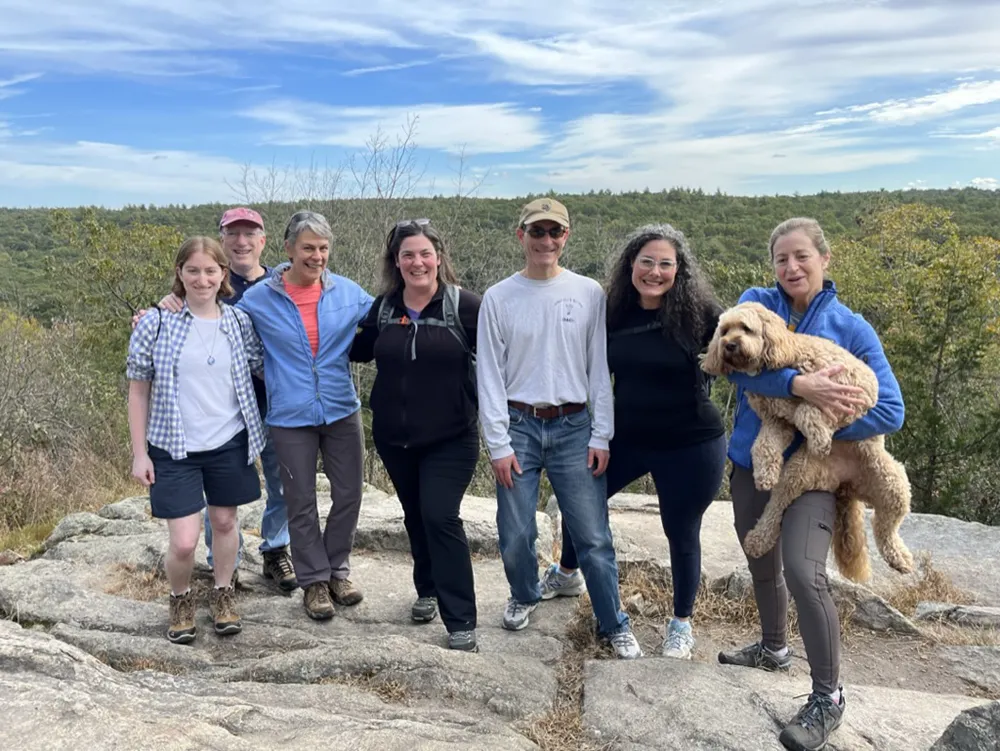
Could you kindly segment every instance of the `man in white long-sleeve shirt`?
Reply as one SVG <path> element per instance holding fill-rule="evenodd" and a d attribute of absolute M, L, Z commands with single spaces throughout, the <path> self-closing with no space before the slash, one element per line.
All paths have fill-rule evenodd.
<path fill-rule="evenodd" d="M 635 658 L 642 654 L 619 602 L 618 571 L 608 517 L 605 473 L 613 429 L 612 387 L 606 357 L 605 298 L 599 283 L 560 267 L 559 259 L 569 235 L 569 215 L 564 205 L 545 197 L 531 202 L 522 209 L 517 235 L 525 251 L 526 268 L 486 290 L 478 318 L 477 371 L 480 418 L 497 482 L 499 544 L 511 592 L 503 617 L 503 627 L 514 631 L 524 628 L 541 598 L 535 545 L 538 534 L 535 519 L 541 470 L 545 470 L 558 498 L 578 555 L 597 621 L 598 633 L 622 658 Z"/>

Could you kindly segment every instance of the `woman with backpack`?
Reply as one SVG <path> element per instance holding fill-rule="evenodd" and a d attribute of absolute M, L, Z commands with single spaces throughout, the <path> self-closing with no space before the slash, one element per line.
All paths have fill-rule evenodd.
<path fill-rule="evenodd" d="M 414 622 L 431 622 L 439 612 L 448 631 L 448 648 L 477 652 L 476 625 L 477 616 L 471 555 L 458 508 L 474 473 L 479 454 L 474 357 L 480 297 L 459 287 L 441 238 L 426 219 L 400 221 L 388 234 L 383 262 L 383 288 L 357 332 L 349 357 L 354 362 L 377 362 L 377 374 L 370 396 L 373 442 L 400 499 L 414 563 L 413 574 L 417 597 L 410 611 Z"/>

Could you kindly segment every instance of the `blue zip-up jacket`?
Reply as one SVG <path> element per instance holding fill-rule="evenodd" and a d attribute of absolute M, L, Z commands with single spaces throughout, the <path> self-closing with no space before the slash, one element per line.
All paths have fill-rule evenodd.
<path fill-rule="evenodd" d="M 370 309 L 373 299 L 364 289 L 351 280 L 324 269 L 321 281 L 323 287 L 317 309 L 319 344 L 317 353 L 314 357 L 299 310 L 285 289 L 282 275 L 291 265 L 287 262 L 276 267 L 268 278 L 246 290 L 237 306 L 249 314 L 264 347 L 264 371 L 268 397 L 267 425 L 286 428 L 325 425 L 350 416 L 361 407 L 351 376 L 348 355 L 357 328 Z"/>
<path fill-rule="evenodd" d="M 879 338 L 871 325 L 859 314 L 853 312 L 838 300 L 834 282 L 826 280 L 823 288 L 810 303 L 796 331 L 825 338 L 842 346 L 871 367 L 876 375 L 879 387 L 876 405 L 863 417 L 835 433 L 834 438 L 840 440 L 861 440 L 881 434 L 890 434 L 900 429 L 904 420 L 904 404 L 898 383 L 887 360 Z M 761 426 L 760 419 L 748 404 L 745 390 L 771 397 L 791 397 L 792 378 L 800 374 L 796 369 L 762 371 L 757 377 L 735 372 L 728 379 L 737 386 L 737 403 L 733 430 L 730 440 L 728 454 L 733 463 L 748 469 L 752 467 L 751 448 Z M 750 288 L 741 295 L 739 302 L 757 302 L 777 313 L 788 323 L 790 316 L 790 300 L 777 283 L 774 288 Z M 784 456 L 789 457 L 802 441 L 802 436 L 798 434 Z"/>

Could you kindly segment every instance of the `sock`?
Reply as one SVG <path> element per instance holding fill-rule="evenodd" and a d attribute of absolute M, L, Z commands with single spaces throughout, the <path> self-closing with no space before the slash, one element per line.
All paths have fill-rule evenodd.
<path fill-rule="evenodd" d="M 189 586 L 185 591 L 179 594 L 174 593 L 171 589 L 171 595 L 174 597 L 181 597 L 187 595 L 191 590 Z"/>
<path fill-rule="evenodd" d="M 832 700 L 834 704 L 839 705 L 841 701 L 843 690 L 839 689 L 833 693 L 829 695 Z"/>
<path fill-rule="evenodd" d="M 683 621 L 675 617 L 671 619 L 669 628 L 677 630 L 677 629 L 686 630 L 691 630 L 691 625 L 690 621 Z"/>
<path fill-rule="evenodd" d="M 783 658 L 788 655 L 789 651 L 787 645 L 778 650 L 774 650 L 768 647 L 764 646 L 764 648 L 772 655 L 779 658 Z"/>
<path fill-rule="evenodd" d="M 568 578 L 573 575 L 576 571 L 576 569 L 568 570 L 564 569 L 560 563 L 558 567 L 558 572 L 560 576 L 564 578 Z"/>

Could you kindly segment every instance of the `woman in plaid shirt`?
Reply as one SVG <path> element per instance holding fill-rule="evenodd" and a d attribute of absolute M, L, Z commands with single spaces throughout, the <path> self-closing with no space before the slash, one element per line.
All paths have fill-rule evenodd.
<path fill-rule="evenodd" d="M 235 607 L 232 578 L 239 546 L 236 507 L 260 498 L 261 490 L 254 462 L 264 446 L 264 435 L 250 375 L 263 369 L 262 348 L 247 314 L 222 303 L 219 299 L 233 294 L 228 281 L 228 261 L 219 243 L 208 237 L 194 237 L 183 243 L 176 256 L 173 292 L 185 301 L 179 313 L 158 310 L 142 317 L 131 336 L 127 361 L 129 385 L 128 413 L 133 455 L 133 477 L 149 488 L 152 516 L 168 520 L 169 544 L 165 567 L 171 585 L 169 641 L 189 644 L 195 637 L 195 601 L 189 585 L 206 499 L 212 526 L 215 585 L 209 600 L 216 634 L 237 634 L 243 626 Z"/>

